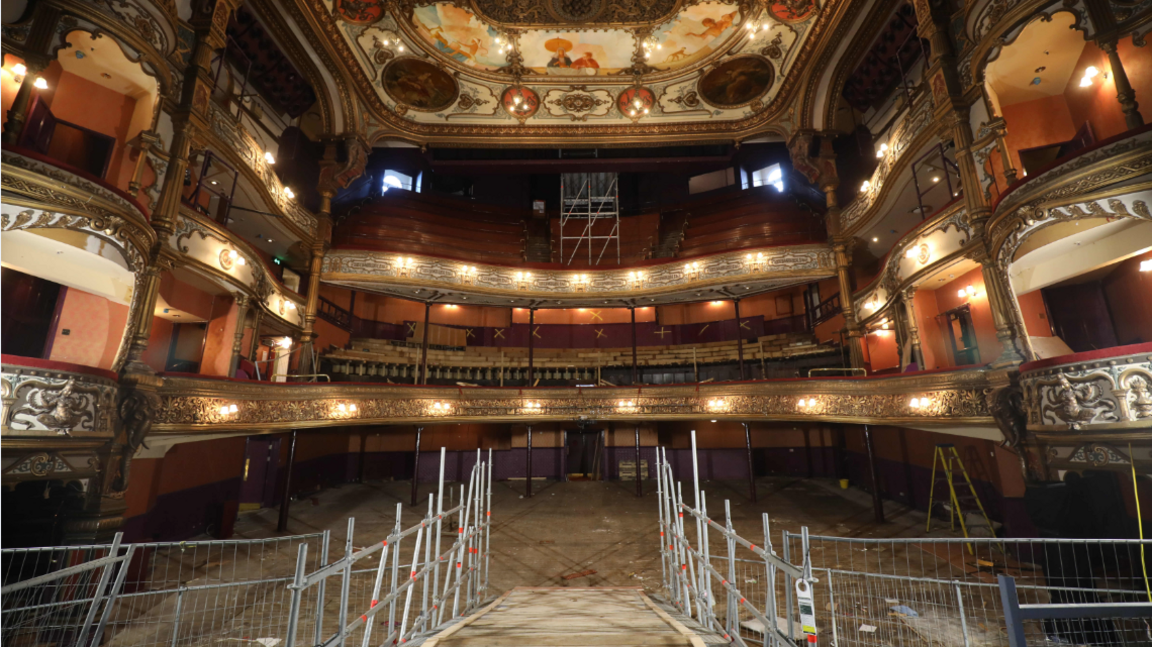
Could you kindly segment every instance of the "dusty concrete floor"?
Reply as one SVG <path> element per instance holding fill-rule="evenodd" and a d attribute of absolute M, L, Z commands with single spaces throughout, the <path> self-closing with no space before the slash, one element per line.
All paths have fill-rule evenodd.
<path fill-rule="evenodd" d="M 634 482 L 573 482 L 535 481 L 533 498 L 524 498 L 525 481 L 494 482 L 492 499 L 493 521 L 490 592 L 497 594 L 516 586 L 643 586 L 646 590 L 657 591 L 661 578 L 655 481 L 645 481 L 643 498 L 636 496 Z M 885 524 L 875 524 L 869 494 L 856 489 L 841 490 L 830 480 L 769 477 L 758 479 L 758 502 L 749 501 L 747 481 L 715 481 L 702 483 L 713 519 L 723 519 L 724 500 L 729 499 L 736 532 L 758 544 L 763 541 L 761 513 L 768 512 L 777 549 L 782 531 L 799 532 L 805 524 L 812 534 L 875 538 L 922 536 L 925 515 L 887 501 Z M 329 489 L 291 504 L 289 531 L 294 534 L 331 529 L 334 551 L 344 543 L 348 516 L 355 517 L 354 545 L 361 547 L 380 540 L 393 528 L 397 502 L 404 503 L 404 527 L 419 522 L 434 486 L 425 483 L 419 490 L 423 505 L 414 511 L 410 505 L 410 482 L 372 482 Z M 236 538 L 275 537 L 277 510 L 268 509 L 243 515 L 236 525 Z M 566 580 L 564 576 L 587 571 L 596 572 Z"/>

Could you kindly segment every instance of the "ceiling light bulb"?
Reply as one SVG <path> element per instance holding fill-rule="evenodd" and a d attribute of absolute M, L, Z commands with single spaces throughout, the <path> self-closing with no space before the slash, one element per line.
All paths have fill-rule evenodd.
<path fill-rule="evenodd" d="M 636 110 L 631 110 L 630 112 L 630 116 L 635 116 L 636 114 Z"/>
<path fill-rule="evenodd" d="M 27 71 L 25 65 L 18 63 L 13 65 L 11 70 L 14 75 L 22 77 L 26 75 Z"/>
<path fill-rule="evenodd" d="M 401 52 L 405 51 L 405 49 L 403 45 L 400 45 L 398 48 L 399 51 Z"/>
<path fill-rule="evenodd" d="M 223 415 L 228 415 L 229 411 L 229 406 L 225 405 L 220 408 L 220 414 Z"/>
<path fill-rule="evenodd" d="M 878 237 L 873 237 L 872 241 L 874 242 L 878 242 Z"/>
<path fill-rule="evenodd" d="M 964 298 L 966 295 L 965 290 L 961 289 L 959 289 L 957 294 L 959 298 Z"/>
<path fill-rule="evenodd" d="M 938 176 L 934 176 L 932 179 L 932 182 L 935 183 L 939 182 L 939 178 Z"/>
<path fill-rule="evenodd" d="M 232 413 L 237 413 L 239 407 L 235 404 L 233 404 L 229 406 L 229 412 Z"/>
<path fill-rule="evenodd" d="M 649 114 L 649 109 L 645 108 L 644 110 L 643 108 L 643 114 Z"/>
<path fill-rule="evenodd" d="M 356 412 L 357 410 L 357 405 L 353 404 L 349 405 L 349 410 L 352 412 Z"/>
<path fill-rule="evenodd" d="M 973 286 L 972 285 L 968 285 L 965 289 L 966 294 L 969 296 L 974 296 L 975 292 L 975 290 Z"/>
<path fill-rule="evenodd" d="M 816 401 L 814 398 L 808 400 L 808 405 L 809 407 L 813 407 L 816 405 Z"/>
<path fill-rule="evenodd" d="M 638 99 L 634 100 L 634 102 L 635 108 L 640 108 L 642 104 L 640 100 Z"/>
<path fill-rule="evenodd" d="M 807 406 L 807 402 L 804 398 L 800 398 L 802 399 L 799 399 L 798 404 L 799 407 L 803 407 Z"/>
<path fill-rule="evenodd" d="M 339 404 L 338 405 L 338 410 L 341 412 L 345 412 L 347 408 L 345 404 L 341 403 Z"/>
<path fill-rule="evenodd" d="M 285 187 L 284 192 L 288 199 L 293 199 L 296 197 L 294 192 L 288 187 Z"/>
<path fill-rule="evenodd" d="M 264 157 L 265 161 L 269 164 L 275 164 L 275 159 L 271 152 L 265 152 Z"/>
<path fill-rule="evenodd" d="M 45 90 L 49 88 L 46 80 L 41 77 L 36 79 L 34 83 L 34 87 L 41 90 Z"/>

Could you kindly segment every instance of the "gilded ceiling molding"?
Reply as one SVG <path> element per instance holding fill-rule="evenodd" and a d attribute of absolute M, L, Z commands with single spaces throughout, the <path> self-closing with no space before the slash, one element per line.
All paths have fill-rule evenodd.
<path fill-rule="evenodd" d="M 827 245 L 812 244 L 744 250 L 685 260 L 676 260 L 635 269 L 589 270 L 529 270 L 508 266 L 475 264 L 441 258 L 399 253 L 334 249 L 325 255 L 321 278 L 326 283 L 349 285 L 374 291 L 405 292 L 407 298 L 414 298 L 409 288 L 504 299 L 547 301 L 551 307 L 561 302 L 590 303 L 606 300 L 638 302 L 648 299 L 699 301 L 701 291 L 743 285 L 756 287 L 749 294 L 830 276 L 835 273 L 835 255 Z"/>
<path fill-rule="evenodd" d="M 866 380 L 831 379 L 630 388 L 558 388 L 508 389 L 346 384 L 291 384 L 275 385 L 180 377 L 166 377 L 159 393 L 162 402 L 151 430 L 153 434 L 258 431 L 380 424 L 423 424 L 468 422 L 517 423 L 587 419 L 606 421 L 727 419 L 731 420 L 775 420 L 889 424 L 928 428 L 936 426 L 995 426 L 987 405 L 987 394 L 1008 380 L 1003 374 L 979 370 Z"/>
<path fill-rule="evenodd" d="M 813 82 L 809 83 L 804 94 L 801 110 L 801 128 L 814 128 L 814 113 L 822 108 L 825 115 L 824 123 L 826 128 L 832 128 L 835 122 L 834 116 L 837 110 L 837 106 L 848 78 L 860 64 L 876 37 L 884 28 L 899 0 L 882 0 L 867 13 L 865 23 L 857 32 L 850 46 L 835 64 L 829 83 L 829 91 L 823 106 L 815 106 L 821 78 L 825 78 L 828 67 L 835 52 L 834 48 L 825 51 L 821 59 L 812 68 L 826 72 L 813 78 Z M 841 23 L 851 26 L 859 15 L 864 3 L 850 3 L 848 13 Z"/>
<path fill-rule="evenodd" d="M 402 116 L 383 103 L 372 81 L 354 61 L 359 60 L 320 0 L 298 0 L 287 7 L 299 24 L 309 24 L 308 36 L 314 47 L 325 50 L 331 69 L 340 71 L 341 82 L 355 85 L 369 111 L 365 125 L 371 140 L 392 139 L 411 141 L 419 144 L 430 143 L 457 145 L 481 143 L 492 146 L 492 137 L 511 138 L 506 145 L 542 145 L 574 138 L 585 144 L 622 144 L 642 142 L 651 135 L 662 136 L 664 141 L 732 141 L 763 130 L 763 126 L 782 114 L 788 107 L 793 89 L 802 74 L 800 70 L 815 51 L 828 46 L 828 26 L 843 1 L 829 2 L 807 28 L 808 34 L 794 58 L 797 62 L 790 69 L 768 105 L 761 107 L 757 113 L 741 120 L 725 122 L 681 122 L 658 124 L 644 120 L 631 124 L 596 125 L 570 122 L 554 126 L 537 126 L 532 123 L 494 126 L 448 122 L 443 124 L 422 123 L 409 116 Z"/>
<path fill-rule="evenodd" d="M 252 0 L 251 4 L 255 10 L 262 24 L 273 33 L 278 44 L 285 49 L 288 57 L 295 67 L 302 72 L 316 91 L 321 116 L 323 132 L 330 133 L 334 131 L 335 126 L 334 111 L 338 108 L 332 105 L 330 94 L 327 90 L 328 84 L 324 79 L 317 65 L 316 59 L 302 47 L 297 38 L 285 21 L 282 9 L 273 5 L 267 0 Z M 336 87 L 340 103 L 339 109 L 343 111 L 346 125 L 360 123 L 353 111 L 353 99 L 347 94 L 346 88 Z"/>
<path fill-rule="evenodd" d="M 3 168 L 0 184 L 6 193 L 3 197 L 2 231 L 46 228 L 59 228 L 80 231 L 108 243 L 120 253 L 128 269 L 134 272 L 141 271 L 146 264 L 145 259 L 157 237 L 141 209 L 119 193 L 53 165 L 30 158 L 5 149 L 2 153 Z"/>

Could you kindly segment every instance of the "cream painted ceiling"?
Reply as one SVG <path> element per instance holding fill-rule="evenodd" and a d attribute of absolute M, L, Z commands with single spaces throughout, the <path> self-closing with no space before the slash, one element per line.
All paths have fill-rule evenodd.
<path fill-rule="evenodd" d="M 1001 106 L 1014 104 L 1060 94 L 1065 90 L 1086 42 L 1082 33 L 1072 28 L 1075 18 L 1070 12 L 1055 13 L 1050 22 L 1037 20 L 1028 25 L 1013 43 L 1003 48 L 998 58 L 986 67 L 986 80 Z M 1038 84 L 1033 83 L 1035 79 L 1041 79 Z"/>

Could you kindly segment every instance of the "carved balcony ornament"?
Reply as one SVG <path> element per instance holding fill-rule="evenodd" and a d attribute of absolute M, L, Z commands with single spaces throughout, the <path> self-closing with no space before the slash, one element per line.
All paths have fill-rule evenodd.
<path fill-rule="evenodd" d="M 1028 411 L 1028 426 L 1034 430 L 1086 430 L 1147 427 L 1152 423 L 1152 356 L 1144 355 L 1123 356 L 1087 363 L 1071 364 L 1025 372 L 1021 379 Z"/>
<path fill-rule="evenodd" d="M 527 291 L 531 285 L 533 278 L 531 272 L 517 272 L 515 277 L 516 281 L 516 289 L 520 291 Z"/>
<path fill-rule="evenodd" d="M 84 435 L 112 435 L 112 422 L 117 386 L 111 379 L 55 371 L 15 370 L 5 367 L 2 384 L 4 411 L 4 428 L 6 432 L 28 432 L 34 435 L 47 434 L 70 436 L 74 433 Z"/>
<path fill-rule="evenodd" d="M 763 252 L 757 252 L 755 255 L 750 253 L 745 255 L 745 261 L 748 273 L 756 272 L 760 272 L 764 271 L 765 259 Z"/>

